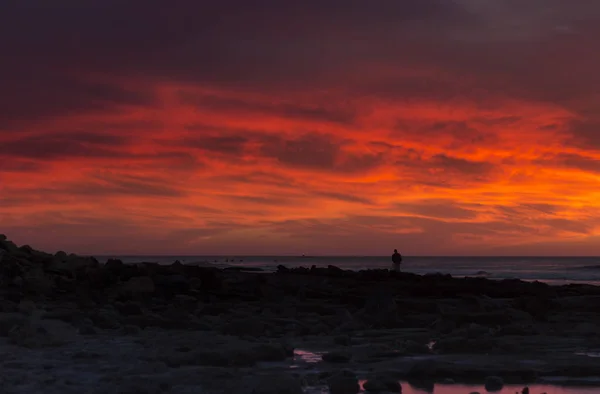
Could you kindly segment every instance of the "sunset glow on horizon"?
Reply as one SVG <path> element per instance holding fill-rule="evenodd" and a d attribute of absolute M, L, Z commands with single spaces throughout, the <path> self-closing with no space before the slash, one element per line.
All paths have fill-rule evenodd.
<path fill-rule="evenodd" d="M 600 31 L 600 2 L 578 0 L 485 1 L 311 1 L 286 4 L 276 1 L 181 2 L 169 9 L 163 2 L 91 2 L 57 6 L 37 0 L 0 5 L 0 33 L 11 41 L 0 44 L 6 62 L 0 62 L 0 231 L 16 242 L 44 250 L 97 254 L 261 255 L 292 254 L 382 255 L 396 248 L 408 255 L 600 255 L 600 53 L 597 41 Z"/>

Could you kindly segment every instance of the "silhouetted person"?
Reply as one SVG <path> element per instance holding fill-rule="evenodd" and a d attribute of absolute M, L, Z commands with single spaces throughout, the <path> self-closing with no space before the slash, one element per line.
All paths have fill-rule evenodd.
<path fill-rule="evenodd" d="M 400 272 L 400 266 L 402 261 L 402 257 L 401 254 L 398 253 L 397 249 L 394 249 L 394 254 L 392 255 L 393 271 L 398 272 Z"/>

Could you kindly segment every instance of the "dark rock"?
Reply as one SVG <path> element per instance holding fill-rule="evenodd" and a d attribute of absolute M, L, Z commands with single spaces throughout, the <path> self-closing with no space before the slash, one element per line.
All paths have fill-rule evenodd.
<path fill-rule="evenodd" d="M 28 255 L 31 255 L 34 251 L 34 249 L 30 246 L 28 245 L 24 245 L 18 248 L 21 252 L 22 252 Z"/>
<path fill-rule="evenodd" d="M 104 266 L 105 269 L 116 273 L 121 270 L 124 265 L 123 261 L 119 259 L 108 259 Z"/>
<path fill-rule="evenodd" d="M 42 316 L 43 319 L 58 320 L 68 323 L 73 323 L 79 321 L 82 317 L 82 313 L 75 309 L 67 307 L 61 307 L 45 312 Z"/>
<path fill-rule="evenodd" d="M 513 303 L 516 308 L 521 310 L 527 313 L 532 316 L 539 321 L 545 321 L 549 316 L 559 305 L 557 302 L 547 297 L 541 296 L 517 297 Z"/>
<path fill-rule="evenodd" d="M 286 273 L 290 272 L 290 269 L 282 265 L 278 265 L 277 268 L 277 273 Z"/>
<path fill-rule="evenodd" d="M 157 292 L 167 297 L 172 297 L 178 294 L 186 294 L 190 289 L 190 283 L 189 279 L 182 275 L 175 274 L 177 275 L 158 275 L 153 278 L 156 288 Z"/>
<path fill-rule="evenodd" d="M 333 376 L 328 379 L 328 385 L 330 394 L 355 394 L 359 392 L 360 388 L 359 383 L 356 377 L 351 374 L 343 372 L 344 373 L 337 374 Z"/>
<path fill-rule="evenodd" d="M 51 295 L 55 293 L 57 289 L 56 280 L 52 276 L 45 273 L 42 269 L 38 267 L 30 270 L 23 275 L 23 287 L 26 292 L 34 294 Z"/>
<path fill-rule="evenodd" d="M 61 261 L 66 261 L 68 257 L 67 253 L 63 251 L 59 251 L 54 254 L 55 258 Z"/>
<path fill-rule="evenodd" d="M 344 273 L 344 270 L 336 266 L 332 265 L 328 265 L 327 270 L 329 275 L 336 275 L 336 276 L 345 274 Z"/>
<path fill-rule="evenodd" d="M 93 326 L 87 325 L 80 327 L 78 331 L 80 335 L 96 335 L 97 333 L 97 331 Z"/>
<path fill-rule="evenodd" d="M 351 344 L 351 340 L 350 336 L 346 335 L 339 335 L 334 338 L 334 343 L 338 345 L 347 346 L 348 346 Z"/>
<path fill-rule="evenodd" d="M 226 324 L 222 327 L 222 332 L 228 335 L 243 336 L 247 336 L 258 337 L 264 335 L 267 327 L 263 321 L 258 318 L 252 317 L 244 319 L 238 319 Z"/>
<path fill-rule="evenodd" d="M 282 344 L 278 343 L 265 343 L 263 344 L 259 344 L 251 348 L 251 350 L 258 361 L 284 361 L 289 356 L 289 352 L 287 350 Z"/>
<path fill-rule="evenodd" d="M 178 260 L 177 260 L 173 263 L 172 263 L 170 267 L 172 272 L 176 272 L 177 273 L 182 274 L 185 272 L 185 268 L 183 264 Z"/>
<path fill-rule="evenodd" d="M 119 312 L 120 313 L 124 315 L 139 315 L 143 314 L 141 306 L 138 304 L 133 302 L 119 303 L 115 303 L 115 307 Z"/>
<path fill-rule="evenodd" d="M 134 277 L 142 275 L 140 269 L 138 265 L 131 265 L 123 263 L 120 259 L 109 259 L 106 263 L 102 268 L 109 273 L 111 277 L 120 279 L 122 281 L 126 281 Z"/>
<path fill-rule="evenodd" d="M 26 321 L 26 317 L 19 313 L 2 313 L 0 316 L 0 336 L 4 337 L 8 336 L 12 328 L 19 325 L 23 325 Z"/>
<path fill-rule="evenodd" d="M 136 335 L 140 333 L 142 331 L 141 330 L 138 326 L 132 325 L 126 325 L 122 327 L 120 331 L 122 335 Z"/>
<path fill-rule="evenodd" d="M 352 354 L 351 354 L 347 352 L 333 351 L 334 352 L 329 352 L 322 355 L 322 360 L 326 362 L 333 363 L 345 363 L 349 362 L 352 358 Z"/>
<path fill-rule="evenodd" d="M 456 336 L 450 336 L 439 339 L 434 345 L 433 349 L 441 353 L 488 353 L 499 345 L 498 339 L 490 336 L 484 336 L 477 338 L 470 338 L 458 335 Z"/>
<path fill-rule="evenodd" d="M 371 379 L 366 381 L 363 385 L 364 390 L 368 392 L 378 393 L 380 392 L 387 391 L 387 390 L 386 386 L 380 381 Z"/>
<path fill-rule="evenodd" d="M 373 378 L 368 380 L 364 383 L 363 388 L 368 392 L 383 392 L 398 393 L 402 393 L 402 386 L 398 381 L 394 379 L 377 378 Z"/>
<path fill-rule="evenodd" d="M 283 350 L 287 357 L 293 357 L 295 349 L 293 345 L 284 340 L 280 342 L 280 344 Z"/>
<path fill-rule="evenodd" d="M 364 308 L 360 316 L 365 323 L 377 328 L 393 328 L 397 326 L 399 322 L 399 318 L 397 306 L 394 295 L 391 291 L 384 289 L 379 289 L 367 298 Z"/>
<path fill-rule="evenodd" d="M 490 376 L 485 379 L 485 389 L 489 392 L 501 391 L 504 386 L 504 382 L 502 378 L 495 376 Z"/>
<path fill-rule="evenodd" d="M 4 250 L 10 254 L 17 254 L 20 252 L 17 246 L 13 242 L 6 239 L 2 241 L 0 241 L 0 250 Z"/>
<path fill-rule="evenodd" d="M 407 377 L 415 379 L 421 379 L 426 378 L 428 379 L 436 377 L 438 372 L 439 367 L 437 362 L 431 359 L 426 359 L 424 360 L 419 360 L 413 363 L 410 367 L 407 372 Z"/>
<path fill-rule="evenodd" d="M 107 311 L 101 311 L 103 310 L 97 312 L 90 315 L 90 318 L 95 326 L 101 329 L 115 329 L 120 328 L 120 324 L 116 315 Z"/>
<path fill-rule="evenodd" d="M 125 283 L 123 283 L 120 289 L 120 294 L 131 297 L 133 299 L 138 299 L 146 297 L 155 293 L 156 289 L 154 282 L 151 277 L 145 276 L 140 276 L 136 277 L 129 278 Z"/>
<path fill-rule="evenodd" d="M 423 379 L 408 379 L 408 384 L 419 391 L 423 391 L 429 393 L 434 393 L 435 383 L 433 380 Z"/>
<path fill-rule="evenodd" d="M 302 394 L 303 392 L 302 387 L 299 380 L 292 376 L 284 374 L 277 374 L 279 375 L 267 376 L 263 376 L 257 379 L 252 389 L 251 394 Z"/>

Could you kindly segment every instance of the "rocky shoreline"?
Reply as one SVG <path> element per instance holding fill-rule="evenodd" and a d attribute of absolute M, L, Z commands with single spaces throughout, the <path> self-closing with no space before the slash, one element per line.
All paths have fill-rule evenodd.
<path fill-rule="evenodd" d="M 177 262 L 168 266 L 149 263 L 127 265 L 115 259 L 101 265 L 96 259 L 63 253 L 47 254 L 26 246 L 18 247 L 0 234 L 0 345 L 8 356 L 0 365 L 0 386 L 2 393 L 255 393 L 300 393 L 308 387 L 328 387 L 332 394 L 355 394 L 364 379 L 364 390 L 400 392 L 399 380 L 430 390 L 435 383 L 470 382 L 485 385 L 491 391 L 511 382 L 526 385 L 538 382 L 599 384 L 600 371 L 595 352 L 600 353 L 600 287 L 584 285 L 552 286 L 515 280 L 494 281 L 483 278 L 453 278 L 447 275 L 418 275 L 377 270 L 354 272 L 335 267 L 290 269 L 280 266 L 275 274 L 184 265 Z"/>

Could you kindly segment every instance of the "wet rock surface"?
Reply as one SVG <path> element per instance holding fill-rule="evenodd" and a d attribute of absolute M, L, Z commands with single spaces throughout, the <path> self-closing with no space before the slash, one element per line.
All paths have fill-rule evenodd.
<path fill-rule="evenodd" d="M 147 263 L 128 265 L 113 259 L 102 265 L 94 259 L 60 252 L 53 255 L 17 245 L 0 235 L 0 347 L 7 356 L 0 364 L 0 384 L 5 393 L 285 393 L 322 387 L 333 393 L 357 393 L 362 387 L 369 392 L 400 392 L 399 379 L 426 389 L 439 382 L 476 382 L 493 390 L 512 383 L 595 381 L 600 375 L 597 364 L 600 342 L 596 334 L 600 328 L 600 288 L 582 285 L 555 286 L 511 280 L 493 281 L 482 278 L 453 278 L 447 275 L 417 275 L 379 270 L 352 272 L 333 267 L 288 269 L 282 266 L 273 274 L 174 263 L 169 266 Z"/>

